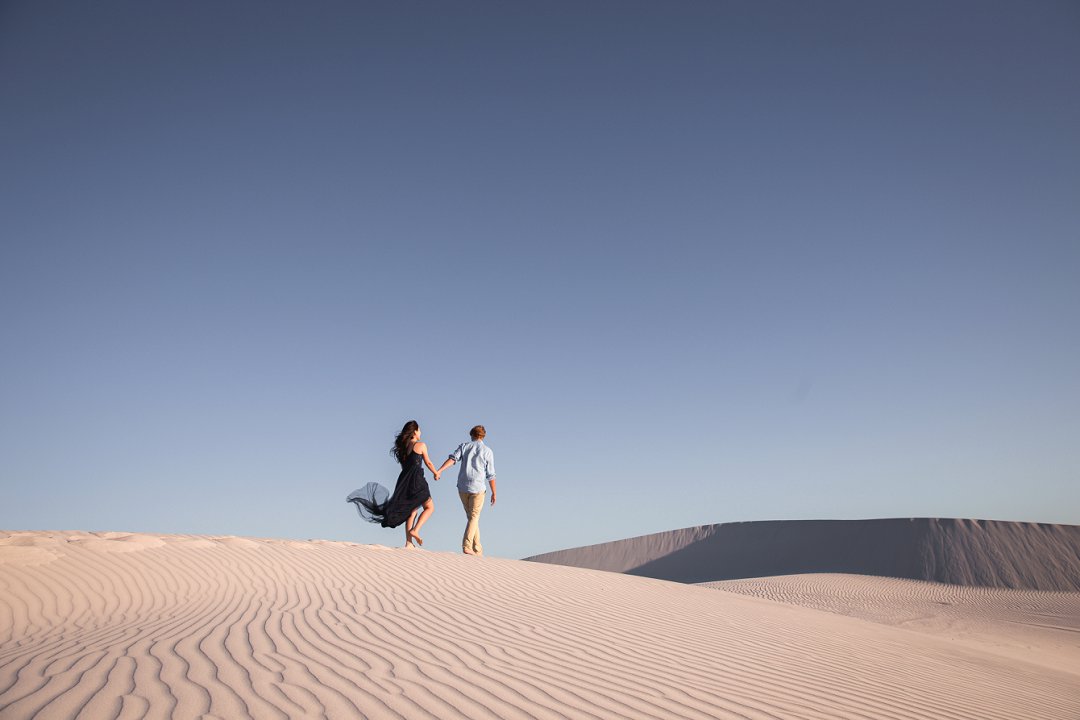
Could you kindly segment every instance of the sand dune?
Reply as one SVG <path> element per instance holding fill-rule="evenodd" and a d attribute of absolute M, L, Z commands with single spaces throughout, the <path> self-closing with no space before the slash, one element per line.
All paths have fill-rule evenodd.
<path fill-rule="evenodd" d="M 915 631 L 969 644 L 982 650 L 1080 675 L 1080 592 L 1054 592 L 961 586 L 910 580 L 851 575 L 811 574 L 707 583 L 703 586 L 824 611 Z"/>
<path fill-rule="evenodd" d="M 624 573 L 688 583 L 809 573 L 843 573 L 913 579 L 961 585 L 1054 591 L 1080 591 L 1080 526 L 956 519 L 883 519 L 749 522 L 702 526 L 543 554 L 528 560 Z"/>
<path fill-rule="evenodd" d="M 245 718 L 323 717 L 516 719 L 593 718 L 864 718 L 1080 718 L 1080 685 L 1074 668 L 1049 668 L 940 637 L 808 608 L 708 588 L 546 564 L 342 543 L 202 537 L 40 532 L 0 534 L 0 718 Z"/>

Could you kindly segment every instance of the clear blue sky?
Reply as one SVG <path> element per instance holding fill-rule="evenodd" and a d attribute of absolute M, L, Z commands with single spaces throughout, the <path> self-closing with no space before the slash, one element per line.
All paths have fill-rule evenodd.
<path fill-rule="evenodd" d="M 481 516 L 488 551 L 507 558 L 697 524 L 757 519 L 949 516 L 1080 523 L 1080 6 L 1073 2 L 715 2 L 417 3 L 5 2 L 0 9 L 0 527 L 226 534 L 399 543 L 399 533 L 363 523 L 343 497 L 370 480 L 393 484 L 392 435 L 415 417 L 438 459 L 476 423 L 486 424 L 501 478 L 499 505 Z M 456 550 L 465 519 L 451 481 L 442 482 L 425 536 L 433 549 Z"/>

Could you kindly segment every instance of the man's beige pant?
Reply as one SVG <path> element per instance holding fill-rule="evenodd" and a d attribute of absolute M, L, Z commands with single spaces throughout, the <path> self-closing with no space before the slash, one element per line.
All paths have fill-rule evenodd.
<path fill-rule="evenodd" d="M 482 509 L 485 496 L 485 492 L 477 493 L 458 492 L 463 504 L 468 520 L 463 539 L 463 550 L 473 552 L 478 555 L 482 555 L 482 547 L 479 532 L 479 516 Z"/>

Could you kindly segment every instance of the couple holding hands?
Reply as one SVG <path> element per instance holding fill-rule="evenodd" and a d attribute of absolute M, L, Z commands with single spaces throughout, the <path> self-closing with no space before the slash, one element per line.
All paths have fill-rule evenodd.
<path fill-rule="evenodd" d="M 417 421 L 411 420 L 405 424 L 395 439 L 391 452 L 402 466 L 392 495 L 380 484 L 371 483 L 349 495 L 346 500 L 355 504 L 362 518 L 385 527 L 397 527 L 404 522 L 406 531 L 405 548 L 424 544 L 418 532 L 434 510 L 434 505 L 424 473 L 425 464 L 438 482 L 443 471 L 455 464 L 460 464 L 457 487 L 467 518 L 467 523 L 461 547 L 465 554 L 483 555 L 479 534 L 479 517 L 486 491 L 485 482 L 491 486 L 491 505 L 496 503 L 496 481 L 493 454 L 484 442 L 487 430 L 480 424 L 470 430 L 471 441 L 461 444 L 437 470 L 429 458 L 427 445 L 420 440 L 421 432 Z"/>

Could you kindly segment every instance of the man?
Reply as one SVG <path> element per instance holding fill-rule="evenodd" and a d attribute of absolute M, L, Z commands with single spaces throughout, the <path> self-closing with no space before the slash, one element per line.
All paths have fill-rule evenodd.
<path fill-rule="evenodd" d="M 463 553 L 482 556 L 483 552 L 480 540 L 478 519 L 483 506 L 485 491 L 485 480 L 490 486 L 492 507 L 496 502 L 496 481 L 493 454 L 483 441 L 486 436 L 486 431 L 483 425 L 477 425 L 470 430 L 471 442 L 462 443 L 448 458 L 436 472 L 436 479 L 447 468 L 457 463 L 461 463 L 457 486 L 467 517 L 467 524 L 463 538 Z"/>

